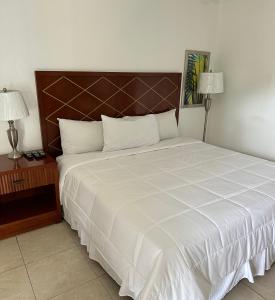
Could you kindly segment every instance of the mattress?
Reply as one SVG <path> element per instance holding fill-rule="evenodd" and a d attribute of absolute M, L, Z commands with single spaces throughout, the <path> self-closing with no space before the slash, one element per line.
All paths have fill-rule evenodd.
<path fill-rule="evenodd" d="M 263 275 L 275 260 L 275 163 L 189 139 L 178 138 L 161 142 L 153 146 L 113 152 L 105 152 L 69 155 L 59 157 L 61 199 L 66 219 L 79 234 L 82 244 L 86 245 L 91 259 L 96 259 L 121 286 L 120 295 L 128 295 L 137 300 L 188 300 L 221 299 L 240 280 L 245 277 L 253 282 L 253 275 Z"/>

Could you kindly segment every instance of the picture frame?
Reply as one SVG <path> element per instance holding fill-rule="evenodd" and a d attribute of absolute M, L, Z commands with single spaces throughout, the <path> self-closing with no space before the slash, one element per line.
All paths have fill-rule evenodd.
<path fill-rule="evenodd" d="M 185 55 L 184 79 L 183 85 L 182 102 L 182 107 L 198 107 L 204 105 L 204 96 L 197 93 L 198 84 L 199 80 L 199 76 L 201 72 L 209 72 L 210 58 L 211 53 L 206 51 L 190 50 L 186 50 Z"/>

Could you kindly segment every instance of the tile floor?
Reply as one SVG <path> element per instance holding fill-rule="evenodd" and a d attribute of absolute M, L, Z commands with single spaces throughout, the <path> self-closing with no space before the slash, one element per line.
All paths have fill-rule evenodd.
<path fill-rule="evenodd" d="M 64 222 L 59 224 L 53 225 L 4 240 L 0 241 L 0 300 L 30 300 L 34 299 L 41 300 L 51 299 L 56 300 L 128 300 L 131 298 L 118 296 L 118 286 L 104 271 L 99 265 L 89 259 L 85 247 L 80 246 L 78 238 L 73 230 Z M 265 277 L 259 277 L 253 285 L 244 280 L 224 298 L 227 300 L 261 300 L 266 299 L 271 300 L 275 299 L 275 267 L 267 273 Z"/>

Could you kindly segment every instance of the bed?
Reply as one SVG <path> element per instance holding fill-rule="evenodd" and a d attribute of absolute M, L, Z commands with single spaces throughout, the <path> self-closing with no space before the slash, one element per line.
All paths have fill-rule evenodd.
<path fill-rule="evenodd" d="M 60 183 L 61 197 L 65 218 L 72 228 L 77 230 L 82 244 L 87 246 L 90 258 L 99 262 L 103 267 L 120 285 L 120 295 L 128 295 L 135 299 L 144 300 L 179 300 L 221 299 L 244 277 L 253 283 L 253 276 L 264 275 L 265 270 L 269 269 L 275 260 L 275 164 L 268 161 L 203 143 L 193 139 L 173 138 L 151 146 L 111 152 L 99 152 L 71 155 L 62 155 L 57 158 L 60 169 Z M 41 72 L 36 73 L 44 149 L 55 155 L 60 154 L 60 139 L 56 122 L 56 117 L 97 119 L 101 112 L 106 113 L 105 109 L 114 116 L 135 115 L 165 111 L 179 106 L 180 74 L 166 73 L 98 73 L 74 72 Z M 99 107 L 92 108 L 90 113 L 84 112 L 87 89 L 92 96 L 101 100 Z M 120 92 L 128 96 L 128 109 L 121 110 L 121 102 L 114 101 L 113 96 Z M 96 83 L 93 91 L 93 83 L 105 81 L 114 83 L 118 87 L 106 96 L 106 83 L 100 89 Z M 83 90 L 74 93 L 69 91 L 69 84 L 75 84 Z M 84 96 L 76 110 L 72 103 L 79 95 Z M 159 95 L 160 99 L 151 104 L 153 94 Z M 140 86 L 147 89 L 141 93 L 136 92 Z M 109 105 L 116 107 L 111 112 Z"/>

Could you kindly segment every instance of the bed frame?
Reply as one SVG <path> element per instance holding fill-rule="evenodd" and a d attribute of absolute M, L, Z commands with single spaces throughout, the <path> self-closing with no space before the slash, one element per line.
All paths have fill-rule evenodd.
<path fill-rule="evenodd" d="M 44 150 L 55 157 L 62 154 L 60 136 L 58 122 L 57 118 L 62 118 L 78 120 L 101 120 L 101 113 L 113 117 L 122 117 L 126 115 L 133 116 L 164 112 L 176 108 L 177 110 L 176 115 L 178 119 L 180 99 L 181 83 L 181 73 L 129 73 L 107 72 L 81 72 L 59 71 L 36 71 L 35 73 L 43 144 Z"/>

